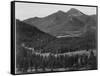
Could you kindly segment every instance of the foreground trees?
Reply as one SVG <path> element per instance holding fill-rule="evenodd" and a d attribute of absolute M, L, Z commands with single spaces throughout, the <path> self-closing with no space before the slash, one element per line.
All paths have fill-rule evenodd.
<path fill-rule="evenodd" d="M 70 70 L 80 70 L 80 68 L 84 67 L 86 69 L 96 69 L 97 67 L 97 59 L 93 52 L 94 51 L 90 51 L 90 53 L 88 54 L 82 54 L 78 55 L 80 54 L 72 55 L 66 55 L 68 54 L 64 55 L 59 55 L 59 53 L 56 57 L 55 54 L 50 54 L 47 56 L 39 55 L 38 53 L 38 55 L 34 53 L 32 55 L 31 51 L 27 50 L 22 49 L 25 51 L 21 53 L 23 53 L 23 56 L 20 56 L 20 58 L 17 58 L 17 67 L 19 71 L 26 72 L 30 69 L 30 72 L 32 72 L 34 68 L 35 73 L 36 72 L 40 72 L 37 70 L 42 69 L 43 73 L 44 71 L 45 73 L 46 69 L 50 69 L 52 71 L 55 69 L 64 68 L 66 71 L 66 68 Z"/>

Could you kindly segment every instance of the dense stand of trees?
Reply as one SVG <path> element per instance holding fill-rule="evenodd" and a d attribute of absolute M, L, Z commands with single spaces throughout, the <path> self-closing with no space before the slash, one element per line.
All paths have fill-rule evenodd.
<path fill-rule="evenodd" d="M 81 67 L 85 67 L 87 70 L 87 68 L 90 69 L 96 69 L 97 67 L 97 59 L 93 52 L 94 51 L 90 51 L 90 54 L 84 54 L 78 55 L 80 54 L 72 55 L 59 55 L 59 53 L 56 57 L 55 55 L 51 53 L 47 56 L 39 55 L 38 53 L 38 55 L 34 53 L 33 54 L 31 50 L 29 50 L 22 48 L 21 51 L 22 53 L 19 54 L 19 56 L 17 56 L 17 60 L 16 63 L 17 61 L 17 66 L 16 66 L 18 70 L 18 71 L 25 72 L 30 69 L 30 71 L 31 73 L 34 68 L 35 72 L 39 72 L 38 69 L 42 69 L 43 73 L 44 71 L 45 73 L 46 69 L 50 69 L 50 71 L 53 71 L 55 69 L 64 68 L 66 68 L 64 69 L 69 68 L 69 70 L 80 70 Z"/>

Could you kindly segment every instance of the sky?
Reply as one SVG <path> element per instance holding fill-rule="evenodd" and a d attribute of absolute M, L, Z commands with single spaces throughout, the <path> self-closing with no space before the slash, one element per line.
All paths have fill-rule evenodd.
<path fill-rule="evenodd" d="M 60 10 L 66 12 L 72 8 L 78 9 L 79 10 L 85 14 L 89 15 L 96 14 L 96 7 L 92 7 L 78 6 L 64 5 L 59 5 L 45 4 L 30 3 L 24 3 L 16 2 L 15 5 L 15 17 L 20 20 L 23 20 L 34 17 L 44 17 L 56 12 Z"/>

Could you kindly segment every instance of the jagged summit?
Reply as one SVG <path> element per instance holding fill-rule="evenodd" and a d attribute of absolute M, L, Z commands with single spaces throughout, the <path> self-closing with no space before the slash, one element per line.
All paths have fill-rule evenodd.
<path fill-rule="evenodd" d="M 67 12 L 62 11 L 64 10 L 59 10 L 56 12 L 45 17 L 44 18 L 56 17 L 60 17 L 63 18 L 61 17 L 74 16 L 80 16 L 85 14 L 83 13 L 79 10 L 74 8 L 69 9 Z"/>
<path fill-rule="evenodd" d="M 80 12 L 78 9 L 72 8 L 67 12 L 74 13 Z"/>
<path fill-rule="evenodd" d="M 66 13 L 64 11 L 60 10 L 58 11 L 56 12 L 58 13 Z"/>
<path fill-rule="evenodd" d="M 67 14 L 66 13 L 70 14 L 81 13 L 83 13 L 79 10 L 74 8 L 69 9 L 67 12 L 61 11 L 63 10 L 59 10 L 55 13 L 63 14 Z"/>
<path fill-rule="evenodd" d="M 65 16 L 66 14 L 67 13 L 61 10 L 58 10 L 58 11 L 45 17 L 44 18 L 56 17 L 61 16 Z"/>
<path fill-rule="evenodd" d="M 73 15 L 82 15 L 83 13 L 77 9 L 73 8 L 71 8 L 67 13 L 67 14 L 71 15 L 75 14 Z"/>
<path fill-rule="evenodd" d="M 61 18 L 65 16 L 66 16 L 66 12 L 65 12 L 61 10 L 57 11 L 54 15 L 57 17 L 60 17 Z"/>

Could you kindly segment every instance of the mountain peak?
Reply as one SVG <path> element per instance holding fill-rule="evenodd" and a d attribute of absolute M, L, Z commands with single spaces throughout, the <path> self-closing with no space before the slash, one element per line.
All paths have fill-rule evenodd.
<path fill-rule="evenodd" d="M 81 13 L 78 9 L 72 8 L 66 13 L 70 15 L 76 14 L 79 15 L 82 15 L 82 11 Z"/>
<path fill-rule="evenodd" d="M 78 9 L 72 8 L 69 10 L 78 11 Z"/>
<path fill-rule="evenodd" d="M 59 17 L 63 16 L 62 17 L 66 15 L 66 13 L 64 11 L 60 10 L 55 13 L 56 16 L 61 16 Z"/>
<path fill-rule="evenodd" d="M 64 11 L 60 10 L 56 13 L 66 13 Z"/>
<path fill-rule="evenodd" d="M 80 12 L 78 9 L 72 8 L 68 11 L 75 12 Z"/>

